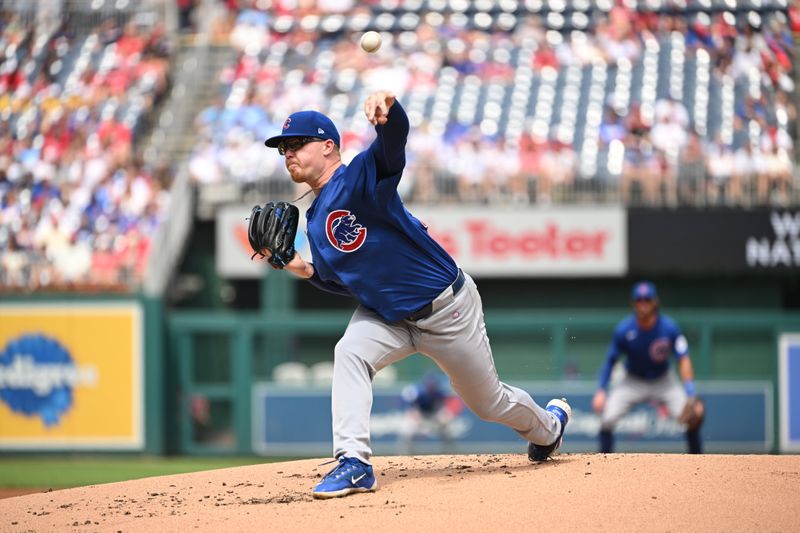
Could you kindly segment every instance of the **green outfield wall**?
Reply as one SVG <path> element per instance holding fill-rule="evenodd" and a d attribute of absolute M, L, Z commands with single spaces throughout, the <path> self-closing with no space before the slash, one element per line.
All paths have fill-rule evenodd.
<path fill-rule="evenodd" d="M 67 439 L 45 447 L 10 446 L 19 451 L 134 451 L 150 453 L 251 454 L 251 385 L 272 380 L 274 367 L 287 362 L 299 362 L 310 367 L 319 362 L 332 361 L 333 347 L 346 327 L 353 304 L 345 299 L 341 308 L 303 310 L 297 303 L 299 284 L 283 276 L 267 276 L 260 289 L 266 310 L 255 311 L 166 309 L 162 299 L 139 296 L 32 296 L 3 298 L 5 307 L 52 308 L 76 321 L 77 310 L 88 307 L 102 314 L 113 313 L 120 306 L 139 310 L 140 381 L 140 409 L 132 412 L 141 429 L 140 439 L 123 450 L 103 445 L 73 447 Z M 602 308 L 545 309 L 523 308 L 518 298 L 506 307 L 486 304 L 485 316 L 499 374 L 504 381 L 593 382 L 602 363 L 612 329 L 628 311 L 624 297 L 616 305 Z M 688 338 L 699 381 L 764 380 L 777 386 L 777 337 L 785 332 L 800 332 L 800 312 L 740 307 L 734 309 L 671 307 L 668 312 L 678 321 Z M 415 379 L 434 366 L 429 359 L 416 354 L 395 365 L 395 384 Z M 72 351 L 80 363 L 84 344 L 104 335 L 89 322 Z M 81 415 L 102 426 L 115 417 L 113 401 L 97 411 Z M 93 357 L 116 359 L 126 346 L 111 344 L 108 350 L 90 350 Z M 45 321 L 40 329 L 58 337 L 58 324 Z M 491 301 L 497 302 L 490 283 L 479 282 Z M 672 297 L 674 290 L 666 283 L 661 297 Z M 581 282 L 572 289 L 581 290 Z"/>
<path fill-rule="evenodd" d="M 170 346 L 168 354 L 183 404 L 176 423 L 180 430 L 173 445 L 177 450 L 190 453 L 250 453 L 251 433 L 250 391 L 252 383 L 271 379 L 271 372 L 279 364 L 294 360 L 310 366 L 321 361 L 331 361 L 334 344 L 345 329 L 350 313 L 335 311 L 289 311 L 257 313 L 189 312 L 172 313 L 168 318 Z M 486 310 L 486 322 L 500 376 L 504 381 L 594 381 L 603 360 L 612 329 L 627 309 L 615 308 L 572 311 L 537 311 L 490 309 Z M 800 331 L 800 314 L 776 311 L 719 310 L 675 309 L 671 314 L 682 326 L 687 336 L 699 380 L 767 380 L 775 386 L 777 378 L 777 337 L 784 332 Z M 396 365 L 398 382 L 413 380 L 434 366 L 426 357 L 414 355 Z M 209 429 L 219 438 L 203 439 L 197 429 L 196 415 L 189 406 L 202 397 L 218 427 Z"/>

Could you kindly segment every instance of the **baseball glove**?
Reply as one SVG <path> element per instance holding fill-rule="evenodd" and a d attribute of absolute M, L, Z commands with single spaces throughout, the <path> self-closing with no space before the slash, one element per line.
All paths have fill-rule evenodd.
<path fill-rule="evenodd" d="M 691 431 L 701 428 L 705 415 L 705 409 L 704 404 L 700 398 L 696 397 L 689 397 L 683 411 L 678 420 L 686 426 L 687 430 Z"/>
<path fill-rule="evenodd" d="M 258 255 L 265 258 L 267 249 L 270 254 L 268 261 L 275 269 L 282 269 L 291 261 L 295 254 L 294 243 L 298 225 L 299 211 L 297 207 L 287 202 L 269 202 L 262 207 L 258 206 L 253 207 L 249 220 L 248 235 L 250 244 L 255 253 L 251 259 Z"/>

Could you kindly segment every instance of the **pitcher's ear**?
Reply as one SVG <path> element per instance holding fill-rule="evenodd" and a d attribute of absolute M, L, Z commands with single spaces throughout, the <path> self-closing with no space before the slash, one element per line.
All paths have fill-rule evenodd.
<path fill-rule="evenodd" d="M 336 145 L 335 145 L 334 141 L 330 139 L 326 139 L 324 143 L 325 145 L 323 151 L 324 149 L 324 155 L 328 155 L 332 153 L 333 153 L 334 150 Z"/>

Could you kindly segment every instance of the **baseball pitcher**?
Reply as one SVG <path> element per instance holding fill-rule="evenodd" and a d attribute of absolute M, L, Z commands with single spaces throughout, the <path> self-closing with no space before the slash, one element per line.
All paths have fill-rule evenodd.
<path fill-rule="evenodd" d="M 533 462 L 547 459 L 560 445 L 571 411 L 565 400 L 553 399 L 543 410 L 528 393 L 499 381 L 484 324 L 481 299 L 472 277 L 460 270 L 453 259 L 429 234 L 425 225 L 404 208 L 397 190 L 405 164 L 405 147 L 409 130 L 407 115 L 391 91 L 379 91 L 369 96 L 364 105 L 365 118 L 374 125 L 377 138 L 347 166 L 341 162 L 339 133 L 330 119 L 317 111 L 299 111 L 286 118 L 281 133 L 266 140 L 266 147 L 278 148 L 293 182 L 308 184 L 316 197 L 307 212 L 307 233 L 314 264 L 301 258 L 292 247 L 298 209 L 285 201 L 254 208 L 250 221 L 250 240 L 255 252 L 267 258 L 274 268 L 284 269 L 326 291 L 354 297 L 359 304 L 334 352 L 334 374 L 332 387 L 333 453 L 338 463 L 313 489 L 314 498 L 329 498 L 378 489 L 372 466 L 369 427 L 372 398 L 371 378 L 383 368 L 418 351 L 428 356 L 447 374 L 454 390 L 479 417 L 509 426 L 529 442 L 528 455 Z"/>

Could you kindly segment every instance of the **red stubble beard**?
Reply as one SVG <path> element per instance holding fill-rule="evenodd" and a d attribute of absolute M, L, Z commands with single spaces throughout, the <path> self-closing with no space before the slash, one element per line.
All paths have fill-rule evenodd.
<path fill-rule="evenodd" d="M 294 158 L 293 160 L 285 162 L 285 166 L 290 175 L 293 182 L 298 183 L 304 183 L 305 181 L 303 178 L 300 165 Z"/>

